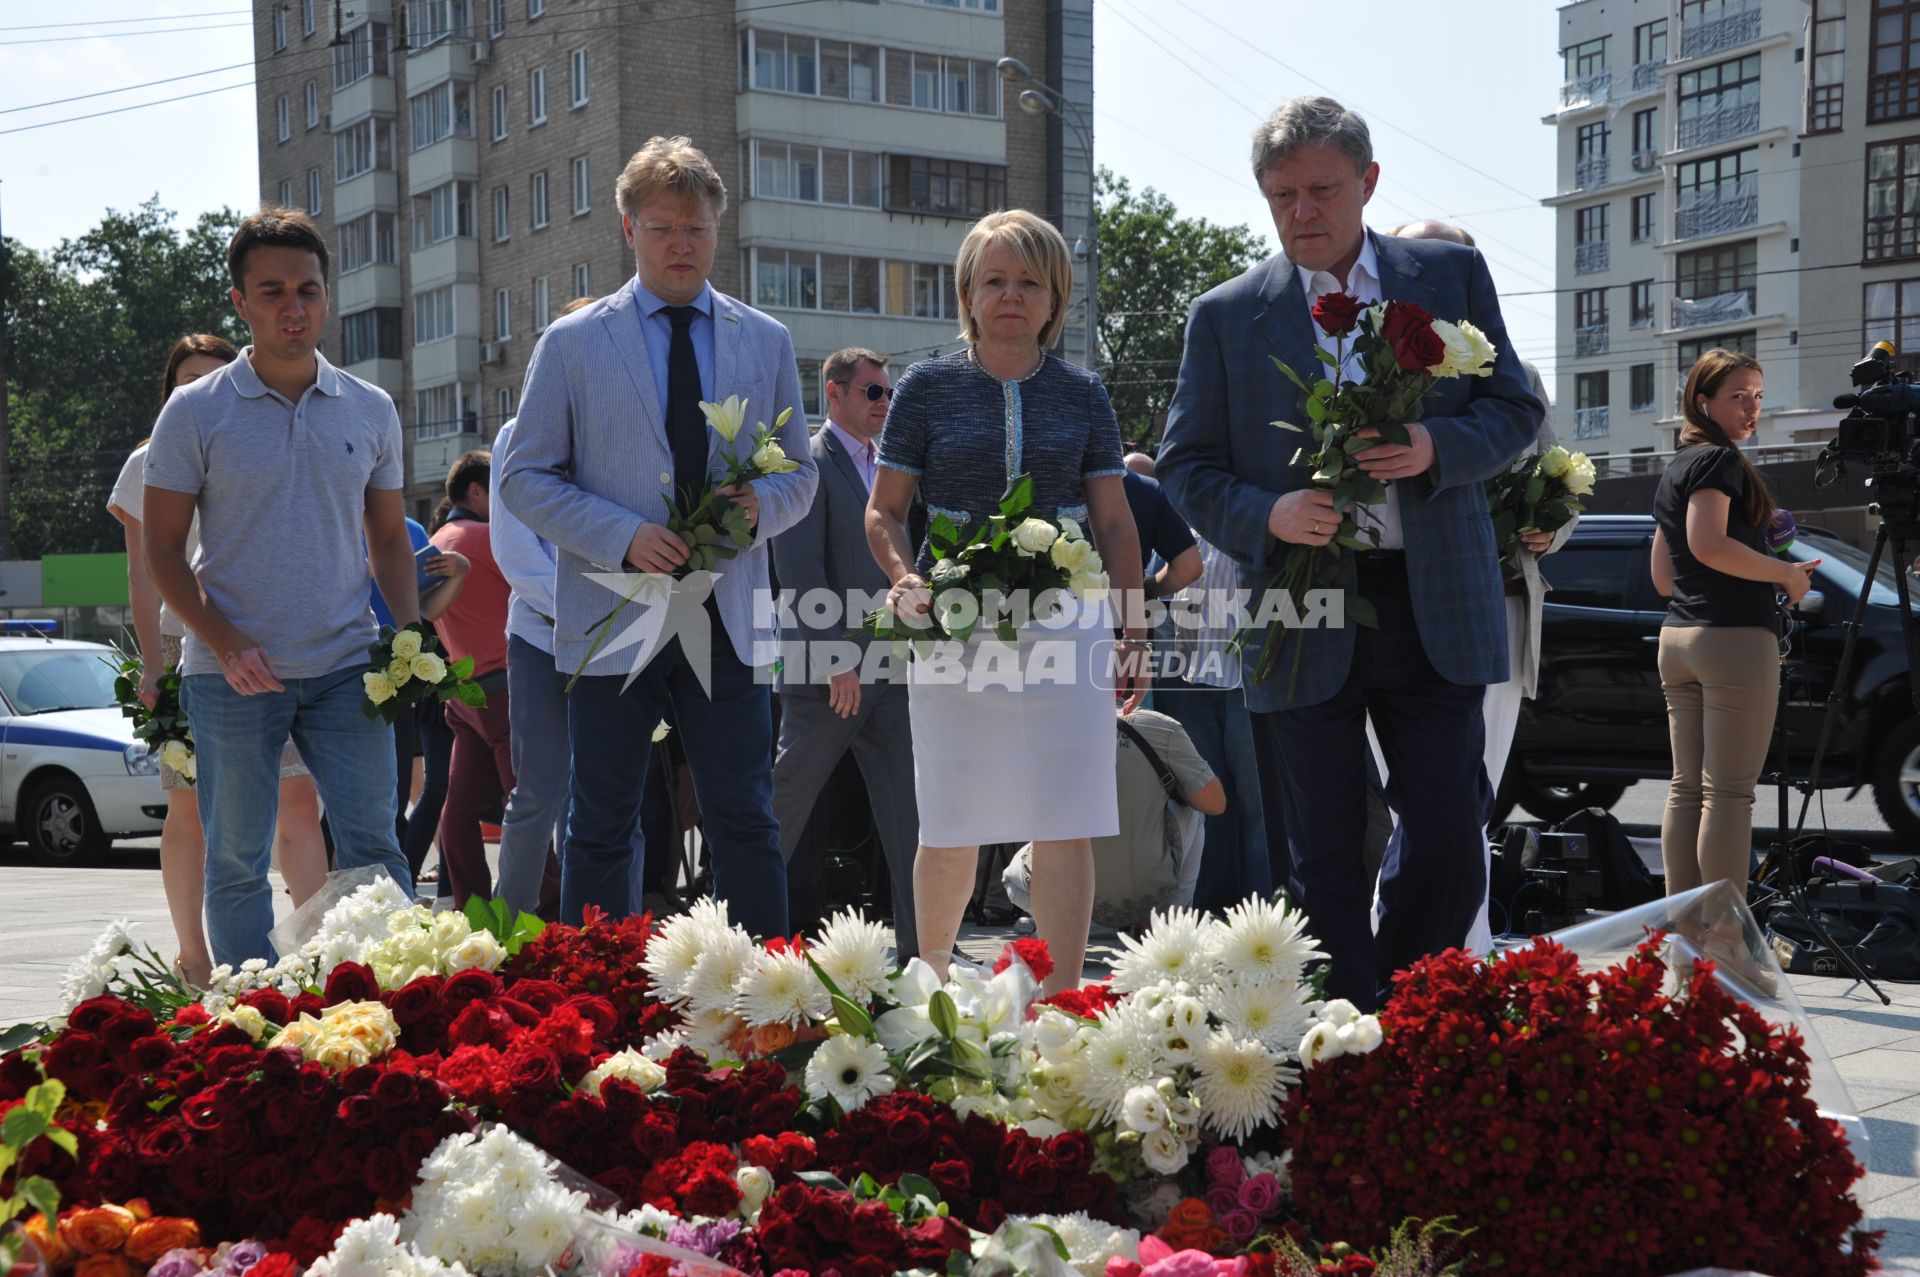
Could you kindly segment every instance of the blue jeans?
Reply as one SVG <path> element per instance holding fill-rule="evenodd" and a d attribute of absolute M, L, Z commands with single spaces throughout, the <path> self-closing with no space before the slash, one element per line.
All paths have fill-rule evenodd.
<path fill-rule="evenodd" d="M 325 808 L 339 867 L 382 866 L 409 892 L 413 882 L 394 832 L 393 736 L 386 722 L 366 717 L 360 666 L 311 678 L 286 680 L 283 692 L 241 695 L 219 674 L 192 675 L 183 679 L 182 700 L 191 724 L 198 764 L 198 796 L 206 840 L 205 897 L 208 936 L 215 962 L 236 965 L 250 958 L 275 958 L 267 935 L 273 925 L 273 903 L 267 879 L 277 812 L 280 746 L 290 735 L 312 775 Z"/>
<path fill-rule="evenodd" d="M 1192 904 L 1202 910 L 1225 909 L 1250 897 L 1270 898 L 1274 887 L 1267 847 L 1260 779 L 1254 751 L 1251 720 L 1241 688 L 1226 689 L 1182 683 L 1157 685 L 1154 694 L 1156 708 L 1182 724 L 1197 751 L 1225 786 L 1227 807 L 1223 814 L 1206 817 L 1202 860 Z"/>
<path fill-rule="evenodd" d="M 498 893 L 514 910 L 532 913 L 552 903 L 543 899 L 548 856 L 564 840 L 571 758 L 568 737 L 567 677 L 556 670 L 552 655 L 515 634 L 508 639 L 508 706 L 511 724 L 515 787 L 508 799 L 502 823 L 499 856 Z M 645 845 L 636 833 L 629 882 L 630 901 L 637 903 L 643 893 L 640 881 Z"/>
<path fill-rule="evenodd" d="M 760 938 L 787 933 L 786 873 L 772 801 L 773 736 L 770 688 L 737 658 L 726 631 L 715 623 L 712 642 L 711 697 L 704 693 L 676 638 L 657 654 L 623 694 L 624 674 L 582 677 L 567 701 L 573 772 L 565 851 L 562 859 L 561 920 L 578 925 L 586 905 L 596 905 L 617 918 L 632 912 L 631 861 L 646 850 L 638 828 L 654 729 L 670 711 L 692 772 L 718 898 L 728 903 L 730 918 Z"/>

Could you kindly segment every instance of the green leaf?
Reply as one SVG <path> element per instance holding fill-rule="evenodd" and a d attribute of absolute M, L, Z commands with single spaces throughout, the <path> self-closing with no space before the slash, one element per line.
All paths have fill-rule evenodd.
<path fill-rule="evenodd" d="M 1357 624 L 1369 628 L 1378 628 L 1378 616 L 1374 605 L 1369 601 L 1349 592 L 1345 601 L 1346 615 Z"/>
<path fill-rule="evenodd" d="M 54 1183 L 44 1177 L 35 1175 L 22 1180 L 16 1187 L 16 1194 L 24 1198 L 50 1221 L 57 1219 L 60 1199 L 58 1190 Z"/>
<path fill-rule="evenodd" d="M 924 1066 L 943 1050 L 944 1045 L 938 1037 L 930 1037 L 919 1042 L 907 1055 L 902 1066 L 904 1072 L 911 1074 Z"/>
<path fill-rule="evenodd" d="M 1302 378 L 1283 361 L 1277 357 L 1269 356 L 1275 365 L 1304 395 L 1308 393 L 1308 389 Z M 1325 352 L 1320 352 L 1323 356 Z"/>
<path fill-rule="evenodd" d="M 952 998 L 943 988 L 935 991 L 928 1003 L 929 1018 L 933 1026 L 942 1037 L 949 1041 L 955 1040 L 959 1022 L 957 1008 Z"/>
<path fill-rule="evenodd" d="M 43 1134 L 43 1138 L 65 1152 L 68 1156 L 77 1158 L 78 1152 L 77 1138 L 72 1132 L 63 1127 L 52 1125 Z"/>
<path fill-rule="evenodd" d="M 1033 480 L 1031 474 L 1018 475 L 1008 486 L 999 501 L 999 512 L 1001 517 L 1011 522 L 1019 521 L 1031 507 L 1033 499 Z"/>
<path fill-rule="evenodd" d="M 873 1022 L 868 1013 L 844 995 L 830 992 L 829 997 L 837 1020 L 843 1030 L 855 1036 L 872 1039 L 874 1035 Z"/>
<path fill-rule="evenodd" d="M 879 1195 L 880 1186 L 870 1173 L 862 1171 L 851 1186 L 853 1194 L 857 1197 L 865 1199 L 870 1199 Z"/>
<path fill-rule="evenodd" d="M 10 1109 L 5 1118 L 0 1120 L 0 1140 L 14 1148 L 23 1148 L 41 1135 L 50 1123 L 47 1116 L 23 1104 Z"/>
<path fill-rule="evenodd" d="M 815 960 L 810 952 L 803 952 L 806 961 L 831 997 L 845 997 L 844 993 L 832 978 L 819 963 Z"/>
<path fill-rule="evenodd" d="M 805 1170 L 796 1172 L 795 1178 L 806 1185 L 841 1192 L 849 1191 L 847 1185 L 831 1172 L 819 1170 Z"/>
<path fill-rule="evenodd" d="M 897 1181 L 897 1187 L 906 1195 L 926 1198 L 930 1203 L 937 1205 L 943 1200 L 936 1186 L 929 1180 L 917 1174 L 907 1173 L 901 1175 Z"/>
<path fill-rule="evenodd" d="M 1327 406 L 1324 401 L 1316 397 L 1309 397 L 1304 404 L 1307 415 L 1314 425 L 1319 425 L 1325 421 L 1327 416 Z"/>
<path fill-rule="evenodd" d="M 0 1031 L 0 1055 L 8 1054 L 28 1044 L 43 1039 L 51 1032 L 46 1024 L 35 1022 L 21 1022 Z"/>
<path fill-rule="evenodd" d="M 473 708 L 484 708 L 487 703 L 486 693 L 478 683 L 467 681 L 458 684 L 455 694 L 463 705 Z"/>
<path fill-rule="evenodd" d="M 1276 420 L 1269 423 L 1274 427 L 1298 433 L 1305 433 L 1302 427 L 1285 421 Z"/>

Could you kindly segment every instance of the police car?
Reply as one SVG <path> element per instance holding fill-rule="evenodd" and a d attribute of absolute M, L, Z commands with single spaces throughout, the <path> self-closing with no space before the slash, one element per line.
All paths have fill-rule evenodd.
<path fill-rule="evenodd" d="M 118 654 L 99 643 L 10 635 L 0 636 L 0 827 L 26 843 L 35 861 L 61 867 L 81 865 L 102 855 L 114 838 L 150 836 L 159 833 L 166 810 L 157 757 L 132 736 L 132 721 L 123 714 L 113 696 Z"/>

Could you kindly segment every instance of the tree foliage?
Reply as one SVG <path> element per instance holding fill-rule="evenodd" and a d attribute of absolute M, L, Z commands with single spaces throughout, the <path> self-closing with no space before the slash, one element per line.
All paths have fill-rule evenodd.
<path fill-rule="evenodd" d="M 1266 255 L 1264 239 L 1247 226 L 1220 226 L 1199 218 L 1182 218 L 1169 198 L 1149 186 L 1136 193 L 1127 180 L 1102 167 L 1097 177 L 1100 263 L 1100 311 L 1098 318 L 1102 374 L 1120 422 L 1123 439 L 1149 443 L 1157 437 L 1172 395 L 1181 352 L 1187 308 L 1197 296 L 1242 272 Z"/>
<path fill-rule="evenodd" d="M 248 337 L 228 301 L 224 251 L 240 215 L 229 208 L 208 212 L 183 230 L 154 197 L 130 212 L 110 210 L 94 229 L 43 254 L 10 240 L 0 255 L 0 304 L 6 308 L 13 554 L 28 559 L 49 553 L 115 550 L 123 544 L 118 525 L 104 509 L 111 486 L 132 447 L 151 431 L 167 350 L 181 334 L 213 332 L 241 345 Z"/>

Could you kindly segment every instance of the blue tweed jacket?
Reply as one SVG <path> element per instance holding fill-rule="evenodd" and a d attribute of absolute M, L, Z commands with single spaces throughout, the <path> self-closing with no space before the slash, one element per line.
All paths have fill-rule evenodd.
<path fill-rule="evenodd" d="M 587 572 L 617 570 L 641 522 L 666 523 L 675 468 L 632 289 L 624 285 L 589 306 L 555 320 L 541 337 L 530 362 L 513 437 L 498 465 L 502 498 L 517 517 L 557 547 L 555 662 L 565 674 L 581 669 L 593 639 L 588 629 L 615 607 L 619 597 L 585 577 Z M 772 608 L 754 609 L 755 593 L 768 590 L 768 540 L 800 521 L 814 496 L 819 474 L 809 449 L 801 389 L 789 333 L 780 322 L 715 290 L 713 397 L 737 394 L 748 400 L 747 426 L 773 421 L 784 407 L 794 408 L 778 439 L 799 470 L 754 481 L 761 510 L 753 547 L 718 565 L 713 598 L 739 660 L 753 665 L 756 645 L 773 643 Z M 632 659 L 632 651 L 597 654 L 588 675 L 624 674 Z M 718 477 L 724 443 L 709 430 L 709 474 Z"/>
<path fill-rule="evenodd" d="M 1450 243 L 1373 235 L 1385 299 L 1417 302 L 1440 319 L 1470 321 L 1484 331 L 1499 351 L 1493 376 L 1439 382 L 1423 408 L 1422 421 L 1433 439 L 1438 461 L 1427 474 L 1398 486 L 1409 577 L 1422 647 L 1438 672 L 1454 684 L 1501 682 L 1509 673 L 1503 589 L 1483 483 L 1532 443 L 1544 414 L 1508 338 L 1489 271 L 1478 251 Z M 1271 362 L 1274 355 L 1296 370 L 1315 369 L 1315 335 L 1296 267 L 1281 253 L 1200 297 L 1191 308 L 1177 385 L 1158 458 L 1157 475 L 1183 517 L 1241 564 L 1243 587 L 1261 592 L 1286 552 L 1266 528 L 1275 498 L 1310 484 L 1308 467 L 1290 464 L 1303 436 L 1270 423 L 1301 419 L 1299 392 Z M 1350 626 L 1305 631 L 1297 688 L 1288 700 L 1289 659 L 1282 658 L 1270 679 L 1246 688 L 1248 706 L 1259 713 L 1322 703 L 1337 694 L 1349 673 L 1355 636 Z"/>

